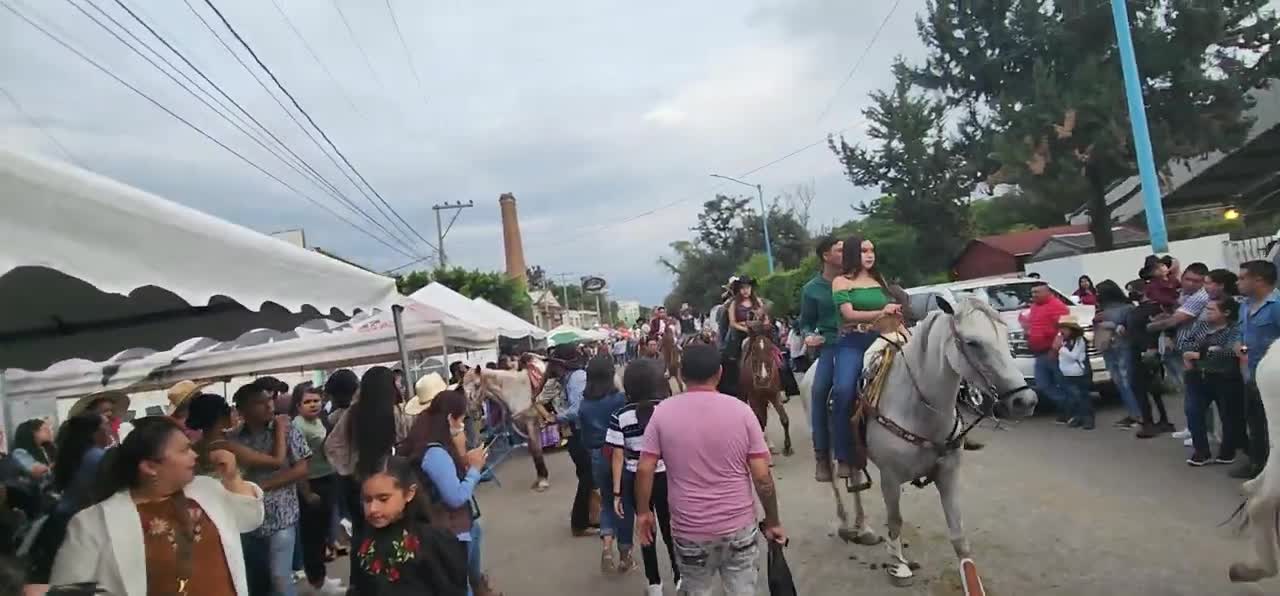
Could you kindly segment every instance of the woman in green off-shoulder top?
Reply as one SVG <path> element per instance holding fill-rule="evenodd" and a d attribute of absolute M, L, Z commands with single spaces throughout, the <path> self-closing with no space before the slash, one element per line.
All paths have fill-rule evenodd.
<path fill-rule="evenodd" d="M 870 487 L 869 477 L 865 473 L 866 455 L 856 452 L 857 447 L 852 439 L 849 421 L 852 416 L 862 373 L 865 350 L 879 337 L 877 327 L 887 321 L 897 321 L 901 311 L 901 305 L 894 302 L 882 277 L 875 267 L 876 257 L 873 242 L 856 236 L 844 241 L 843 272 L 832 281 L 833 302 L 839 312 L 840 330 L 836 348 L 834 384 L 831 392 L 833 449 L 837 465 L 837 476 L 849 479 L 857 469 L 862 480 L 853 484 L 853 490 L 860 491 Z"/>

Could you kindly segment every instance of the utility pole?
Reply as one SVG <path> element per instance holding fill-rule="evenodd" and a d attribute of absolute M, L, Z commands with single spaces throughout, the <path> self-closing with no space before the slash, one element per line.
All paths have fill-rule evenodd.
<path fill-rule="evenodd" d="M 768 273 L 774 274 L 774 258 L 771 243 L 771 238 L 768 225 L 768 221 L 769 211 L 764 201 L 762 186 L 758 184 L 753 184 L 728 176 L 721 175 L 713 173 L 711 177 L 718 178 L 726 180 L 750 187 L 754 187 L 757 191 L 760 204 L 764 238 L 764 245 L 768 266 Z"/>
<path fill-rule="evenodd" d="M 1144 205 L 1144 212 L 1152 248 L 1157 253 L 1166 252 L 1169 247 L 1158 181 L 1148 126 L 1141 80 L 1132 39 L 1127 3 L 1122 0 L 1112 0 L 1113 20 L 1116 31 L 1131 125 Z M 1110 222 L 1103 223 L 1109 226 Z"/>
<path fill-rule="evenodd" d="M 472 200 L 465 203 L 458 201 L 453 203 L 444 203 L 433 205 L 432 208 L 435 212 L 437 226 L 438 242 L 437 248 L 438 256 L 438 266 L 442 269 L 447 266 L 447 261 L 444 242 L 446 236 L 463 209 L 474 207 Z M 441 212 L 445 210 L 453 210 L 454 214 L 447 226 L 443 226 Z"/>

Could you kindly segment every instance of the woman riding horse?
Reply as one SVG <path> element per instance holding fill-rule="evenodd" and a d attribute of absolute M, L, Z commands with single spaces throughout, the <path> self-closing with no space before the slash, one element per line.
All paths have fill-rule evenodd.
<path fill-rule="evenodd" d="M 724 306 L 727 313 L 728 327 L 721 350 L 723 371 L 719 391 L 726 394 L 744 398 L 738 386 L 738 373 L 743 343 L 749 333 L 748 324 L 764 317 L 764 305 L 753 292 L 754 280 L 749 277 L 739 277 L 732 281 L 729 288 L 731 296 Z"/>

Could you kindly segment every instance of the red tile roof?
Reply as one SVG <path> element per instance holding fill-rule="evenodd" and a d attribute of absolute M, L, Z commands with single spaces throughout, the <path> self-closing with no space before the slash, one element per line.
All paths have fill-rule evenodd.
<path fill-rule="evenodd" d="M 1088 225 L 1070 225 L 1023 231 L 978 238 L 974 241 L 986 244 L 996 249 L 1014 256 L 1029 255 L 1036 252 L 1053 237 L 1058 235 L 1088 232 Z"/>

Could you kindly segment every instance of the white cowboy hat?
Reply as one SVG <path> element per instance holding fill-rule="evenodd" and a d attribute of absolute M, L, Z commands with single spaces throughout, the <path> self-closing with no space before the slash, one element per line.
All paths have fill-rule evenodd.
<path fill-rule="evenodd" d="M 202 388 L 211 384 L 207 382 L 200 383 L 190 380 L 182 380 L 172 386 L 167 392 L 167 397 L 170 407 L 169 411 L 171 413 L 199 393 Z"/>
<path fill-rule="evenodd" d="M 405 403 L 404 409 L 407 414 L 415 416 L 425 410 L 433 399 L 440 393 L 447 390 L 448 386 L 444 379 L 437 372 L 432 372 L 419 379 L 415 385 L 415 396 Z"/>

